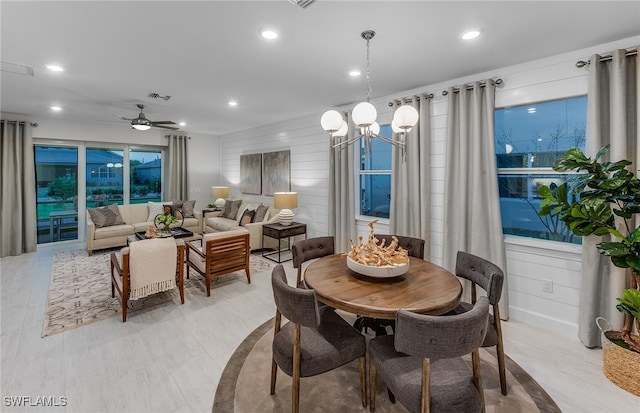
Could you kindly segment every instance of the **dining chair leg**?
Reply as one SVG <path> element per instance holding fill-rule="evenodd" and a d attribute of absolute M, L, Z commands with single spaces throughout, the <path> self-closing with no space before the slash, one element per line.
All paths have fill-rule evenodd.
<path fill-rule="evenodd" d="M 375 365 L 369 360 L 369 388 L 370 396 L 369 394 L 370 400 L 369 402 L 370 406 L 370 412 L 373 413 L 375 412 L 375 400 L 376 396 L 377 378 L 377 373 Z"/>
<path fill-rule="evenodd" d="M 271 383 L 270 390 L 271 395 L 275 394 L 275 390 L 277 375 L 277 369 L 278 367 L 274 357 L 272 355 Z M 280 331 L 281 325 L 281 314 L 277 309 L 276 312 L 274 326 L 274 337 Z"/>
<path fill-rule="evenodd" d="M 295 323 L 294 332 L 293 362 L 292 403 L 292 413 L 299 413 L 299 403 L 300 381 L 300 361 L 301 357 L 300 342 L 300 325 Z"/>
<path fill-rule="evenodd" d="M 421 413 L 430 413 L 430 360 L 427 358 L 423 358 L 422 363 L 422 374 L 421 385 L 422 389 L 421 400 Z"/>
<path fill-rule="evenodd" d="M 366 360 L 365 356 L 363 356 L 359 358 L 360 370 L 360 383 L 361 389 L 362 407 L 366 407 L 367 402 L 366 397 Z"/>
<path fill-rule="evenodd" d="M 479 350 L 477 349 L 472 352 L 472 358 L 473 380 L 474 384 L 476 388 L 479 393 L 481 400 L 482 409 L 482 413 L 485 413 L 485 400 L 482 381 Z"/>
<path fill-rule="evenodd" d="M 498 305 L 494 305 L 494 322 L 497 334 L 498 341 L 497 342 L 496 348 L 498 364 L 500 380 L 501 390 L 502 395 L 506 396 L 508 394 L 506 378 L 504 349 L 503 342 L 501 324 Z"/>

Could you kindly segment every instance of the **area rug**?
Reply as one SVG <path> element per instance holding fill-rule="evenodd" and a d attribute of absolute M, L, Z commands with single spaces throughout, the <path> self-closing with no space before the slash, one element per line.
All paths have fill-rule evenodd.
<path fill-rule="evenodd" d="M 273 318 L 251 333 L 237 349 L 225 367 L 216 390 L 212 413 L 262 413 L 291 411 L 291 378 L 278 370 L 275 395 L 269 395 L 271 360 L 271 346 L 273 335 Z M 482 349 L 480 354 L 486 407 L 486 412 L 530 413 L 534 412 L 559 413 L 560 409 L 540 385 L 510 358 L 506 357 L 508 391 L 507 397 L 501 394 L 495 354 L 495 349 Z M 316 376 L 301 379 L 300 411 L 305 413 L 336 412 L 368 412 L 368 408 L 362 408 L 359 389 L 359 371 L 358 362 L 354 361 L 333 371 Z M 400 413 L 408 411 L 399 403 L 390 403 L 384 383 L 379 379 L 376 400 L 376 413 Z"/>
<path fill-rule="evenodd" d="M 42 338 L 121 314 L 121 304 L 118 294 L 115 298 L 111 298 L 110 261 L 110 250 L 96 252 L 90 257 L 85 250 L 74 250 L 55 254 L 53 258 L 52 267 L 42 333 Z M 130 302 L 129 309 L 136 310 L 172 301 L 180 302 L 178 289 L 168 291 Z M 206 294 L 204 279 L 192 271 L 190 279 L 185 279 L 185 302 L 194 294 Z M 275 264 L 259 256 L 250 255 L 250 271 L 252 275 L 272 269 Z M 212 280 L 212 286 L 239 278 L 246 282 L 245 271 L 237 271 Z"/>

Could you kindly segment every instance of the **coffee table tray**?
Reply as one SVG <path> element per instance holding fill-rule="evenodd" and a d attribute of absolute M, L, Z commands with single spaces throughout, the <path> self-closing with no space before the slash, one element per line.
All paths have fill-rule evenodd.
<path fill-rule="evenodd" d="M 194 236 L 193 232 L 185 229 L 181 227 L 172 228 L 169 234 L 158 231 L 158 237 L 163 237 L 184 238 L 192 237 Z M 136 239 L 141 240 L 148 239 L 145 235 L 145 231 L 135 232 Z"/>

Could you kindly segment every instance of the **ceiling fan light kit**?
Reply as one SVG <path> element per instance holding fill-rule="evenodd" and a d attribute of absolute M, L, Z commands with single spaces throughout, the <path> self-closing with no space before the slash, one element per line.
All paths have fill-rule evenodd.
<path fill-rule="evenodd" d="M 131 125 L 134 129 L 138 130 L 143 131 L 150 129 L 151 127 L 155 127 L 173 130 L 177 130 L 180 128 L 168 126 L 165 125 L 171 125 L 176 123 L 172 121 L 152 121 L 148 120 L 143 112 L 145 105 L 143 104 L 137 104 L 136 106 L 141 110 L 137 118 L 130 119 Z"/>

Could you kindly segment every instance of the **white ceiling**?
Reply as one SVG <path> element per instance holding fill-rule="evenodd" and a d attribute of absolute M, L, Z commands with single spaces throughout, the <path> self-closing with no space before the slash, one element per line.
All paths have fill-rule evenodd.
<path fill-rule="evenodd" d="M 372 97 L 385 96 L 456 78 L 630 37 L 640 34 L 640 1 L 585 1 L 345 1 L 317 0 L 304 10 L 287 0 L 267 1 L 0 1 L 1 25 L 1 61 L 33 66 L 34 77 L 1 71 L 1 111 L 29 115 L 35 120 L 44 117 L 102 122 L 120 121 L 114 115 L 134 118 L 138 113 L 135 103 L 146 103 L 145 113 L 150 120 L 184 121 L 188 132 L 219 135 L 316 112 L 319 117 L 328 108 L 362 100 L 366 95 L 366 43 L 360 36 L 361 30 L 372 29 L 378 33 L 371 43 L 371 69 Z M 482 27 L 483 35 L 474 41 L 464 42 L 457 37 L 465 28 Z M 258 35 L 259 27 L 274 27 L 281 33 L 277 41 L 266 41 Z M 51 73 L 44 65 L 54 62 L 66 67 L 63 73 Z M 146 97 L 151 92 L 172 96 L 168 101 Z M 364 73 L 359 79 L 350 78 L 347 73 L 357 67 Z M 55 104 L 64 107 L 62 112 L 52 113 L 49 107 Z M 231 98 L 240 102 L 234 109 L 226 104 Z"/>

